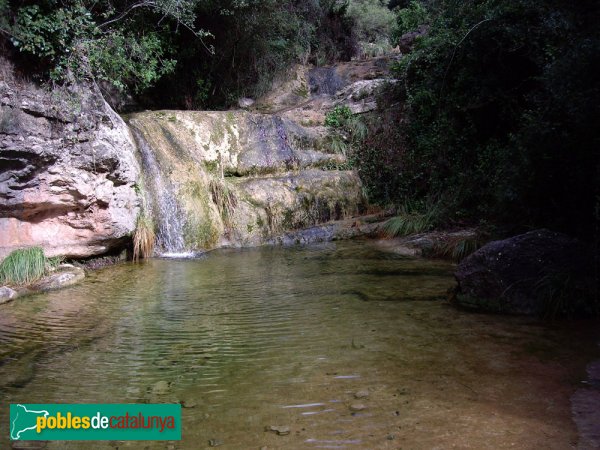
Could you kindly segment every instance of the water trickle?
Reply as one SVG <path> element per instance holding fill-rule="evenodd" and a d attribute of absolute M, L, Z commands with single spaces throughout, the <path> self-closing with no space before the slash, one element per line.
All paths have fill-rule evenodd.
<path fill-rule="evenodd" d="M 163 256 L 188 254 L 183 236 L 184 224 L 184 216 L 178 203 L 174 187 L 171 182 L 164 177 L 158 161 L 154 152 L 140 131 L 132 127 L 132 131 L 142 159 L 142 168 L 144 175 L 146 203 L 150 213 L 156 224 L 157 230 L 157 251 Z"/>

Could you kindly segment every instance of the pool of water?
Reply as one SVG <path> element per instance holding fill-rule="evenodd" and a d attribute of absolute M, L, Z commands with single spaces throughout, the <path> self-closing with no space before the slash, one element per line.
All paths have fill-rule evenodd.
<path fill-rule="evenodd" d="M 184 402 L 182 442 L 95 442 L 93 448 L 200 449 L 216 445 L 224 449 L 302 449 L 321 448 L 376 449 L 488 448 L 565 449 L 577 443 L 577 433 L 570 414 L 569 397 L 584 376 L 585 363 L 594 357 L 597 323 L 579 322 L 560 323 L 521 318 L 484 315 L 455 310 L 444 301 L 454 283 L 451 263 L 395 256 L 372 242 L 353 242 L 292 249 L 271 248 L 215 251 L 198 260 L 155 259 L 141 264 L 123 264 L 94 272 L 80 285 L 51 293 L 19 299 L 0 308 L 0 388 L 2 392 L 0 448 L 8 447 L 8 403 L 91 403 Z M 92 448 L 86 442 L 19 443 L 19 448 Z M 285 437 L 265 429 L 271 426 L 290 428 Z"/>

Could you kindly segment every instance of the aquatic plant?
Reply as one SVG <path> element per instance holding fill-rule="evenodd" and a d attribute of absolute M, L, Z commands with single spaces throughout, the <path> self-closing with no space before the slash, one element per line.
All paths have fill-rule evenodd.
<path fill-rule="evenodd" d="M 136 228 L 133 237 L 133 259 L 136 263 L 141 258 L 147 258 L 151 257 L 155 246 L 156 237 L 154 229 L 154 224 L 151 218 L 143 212 L 138 217 L 136 223 Z"/>
<path fill-rule="evenodd" d="M 32 283 L 38 280 L 45 275 L 47 271 L 57 260 L 48 260 L 45 256 L 42 247 L 31 247 L 29 248 L 19 249 L 12 252 L 0 263 L 0 284 L 5 284 L 20 285 Z"/>

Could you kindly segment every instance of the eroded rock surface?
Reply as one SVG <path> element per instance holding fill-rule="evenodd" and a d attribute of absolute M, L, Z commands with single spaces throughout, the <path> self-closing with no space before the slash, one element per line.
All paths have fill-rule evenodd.
<path fill-rule="evenodd" d="M 113 248 L 121 246 L 133 229 L 138 210 L 138 200 L 134 187 L 139 175 L 134 146 L 127 128 L 121 118 L 92 89 L 82 88 L 49 91 L 12 77 L 10 70 L 5 70 L 0 80 L 0 259 L 16 248 L 34 245 L 42 245 L 47 256 L 62 255 L 73 257 L 86 257 L 104 253 Z M 10 67 L 3 59 L 0 64 Z"/>
<path fill-rule="evenodd" d="M 148 209 L 157 222 L 160 250 L 168 253 L 227 246 L 253 246 L 276 242 L 272 238 L 288 231 L 302 229 L 333 220 L 345 219 L 358 213 L 364 201 L 360 180 L 353 170 L 345 170 L 346 158 L 342 155 L 329 152 L 326 130 L 318 128 L 307 128 L 285 118 L 243 111 L 210 112 L 176 111 L 157 111 L 130 115 L 128 121 L 134 129 L 141 153 L 145 176 L 142 185 Z M 174 221 L 172 217 L 180 217 L 180 222 Z"/>

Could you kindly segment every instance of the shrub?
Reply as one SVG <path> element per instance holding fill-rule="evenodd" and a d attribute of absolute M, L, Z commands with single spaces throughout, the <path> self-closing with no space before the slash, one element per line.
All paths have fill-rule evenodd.
<path fill-rule="evenodd" d="M 333 110 L 326 114 L 325 121 L 325 125 L 334 128 L 340 128 L 345 125 L 348 120 L 354 115 L 348 106 L 336 106 Z"/>
<path fill-rule="evenodd" d="M 384 41 L 389 41 L 395 20 L 395 16 L 383 2 L 379 0 L 353 0 L 349 2 L 348 15 L 354 22 L 355 31 L 360 42 L 365 43 L 372 43 Z"/>
<path fill-rule="evenodd" d="M 42 278 L 50 267 L 50 262 L 45 256 L 42 248 L 38 247 L 29 247 L 31 248 L 19 249 L 12 252 L 0 263 L 0 284 L 22 285 L 32 283 Z"/>
<path fill-rule="evenodd" d="M 143 213 L 138 216 L 136 223 L 136 227 L 133 238 L 133 259 L 136 263 L 141 258 L 148 258 L 152 256 L 154 250 L 156 238 L 153 221 L 150 217 Z"/>
<path fill-rule="evenodd" d="M 393 38 L 396 43 L 403 34 L 414 31 L 420 26 L 426 24 L 430 21 L 429 11 L 423 3 L 417 0 L 413 0 L 406 8 L 399 9 L 396 13 L 396 26 L 393 32 Z"/>
<path fill-rule="evenodd" d="M 596 75 L 600 69 L 600 37 L 595 19 L 599 11 L 598 3 L 587 0 L 575 3 L 558 0 L 498 0 L 480 1 L 471 0 L 464 2 L 413 2 L 409 11 L 399 11 L 400 21 L 414 26 L 425 19 L 416 12 L 428 6 L 429 33 L 416 42 L 414 49 L 396 64 L 394 72 L 399 81 L 389 92 L 384 107 L 371 122 L 369 137 L 358 153 L 358 167 L 363 180 L 380 201 L 402 204 L 409 199 L 423 201 L 444 200 L 444 224 L 474 225 L 482 221 L 497 225 L 501 234 L 516 233 L 532 227 L 549 227 L 590 240 L 594 232 L 594 215 L 600 168 L 597 129 L 600 124 L 600 80 Z"/>

